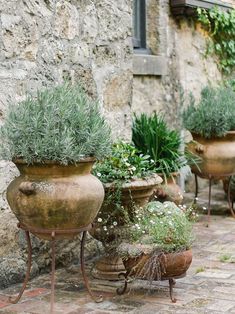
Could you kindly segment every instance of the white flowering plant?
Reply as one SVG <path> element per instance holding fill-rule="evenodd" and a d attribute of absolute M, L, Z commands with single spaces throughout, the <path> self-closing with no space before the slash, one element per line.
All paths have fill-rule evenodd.
<path fill-rule="evenodd" d="M 192 231 L 192 222 L 188 218 L 187 213 L 172 202 L 165 202 L 163 203 L 156 201 L 148 203 L 143 210 L 136 209 L 136 218 L 131 227 L 131 234 L 133 243 L 148 244 L 153 245 L 153 248 L 163 252 L 175 252 L 190 249 L 194 238 Z"/>
<path fill-rule="evenodd" d="M 120 141 L 113 144 L 111 153 L 109 157 L 101 161 L 96 163 L 93 168 L 93 174 L 99 178 L 103 183 L 117 182 L 128 182 L 134 179 L 139 178 L 143 178 L 147 177 L 151 175 L 155 172 L 154 165 L 154 161 L 150 159 L 150 156 L 142 154 L 131 144 L 123 141 Z"/>

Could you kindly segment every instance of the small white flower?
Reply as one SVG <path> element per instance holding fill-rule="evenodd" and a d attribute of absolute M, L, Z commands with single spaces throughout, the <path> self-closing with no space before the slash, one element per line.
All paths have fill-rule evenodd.
<path fill-rule="evenodd" d="M 139 231 L 141 229 L 139 225 L 137 228 Z"/>
<path fill-rule="evenodd" d="M 161 222 L 160 220 L 160 224 L 163 224 L 162 220 Z"/>
<path fill-rule="evenodd" d="M 107 227 L 105 226 L 103 227 L 104 231 L 107 231 Z"/>
<path fill-rule="evenodd" d="M 195 197 L 196 202 L 198 199 L 198 197 Z"/>
<path fill-rule="evenodd" d="M 116 220 L 115 222 L 114 220 L 113 225 L 116 226 L 117 224 Z"/>
<path fill-rule="evenodd" d="M 145 230 L 142 230 L 142 233 L 145 234 Z"/>
<path fill-rule="evenodd" d="M 101 177 L 101 173 L 97 173 L 97 176 L 100 177 Z"/>
<path fill-rule="evenodd" d="M 203 207 L 203 210 L 207 210 L 207 208 L 205 207 Z"/>
<path fill-rule="evenodd" d="M 102 222 L 102 218 L 98 218 L 98 222 Z"/>

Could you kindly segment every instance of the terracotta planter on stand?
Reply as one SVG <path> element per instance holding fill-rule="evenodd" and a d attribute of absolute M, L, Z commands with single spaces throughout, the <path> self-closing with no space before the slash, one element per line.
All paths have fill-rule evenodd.
<path fill-rule="evenodd" d="M 86 235 L 102 204 L 104 196 L 104 191 L 102 183 L 94 176 L 90 172 L 95 159 L 93 158 L 87 158 L 74 165 L 62 165 L 52 161 L 28 165 L 22 160 L 16 160 L 15 163 L 20 172 L 20 176 L 14 179 L 7 188 L 7 200 L 13 212 L 19 221 L 19 226 L 25 233 L 28 249 L 28 255 L 27 270 L 23 284 L 18 296 L 13 299 L 9 298 L 11 303 L 17 303 L 23 294 L 30 276 L 32 256 L 32 247 L 30 237 L 30 233 L 42 239 L 51 240 L 51 304 L 50 313 L 54 313 L 55 270 L 55 239 L 71 239 L 76 235 L 82 233 L 80 256 L 81 269 L 84 283 L 90 295 L 94 301 L 98 302 L 102 301 L 102 298 L 95 298 L 91 291 L 85 271 L 84 254 L 84 250 Z"/>
<path fill-rule="evenodd" d="M 139 179 L 126 183 L 121 186 L 121 204 L 126 212 L 127 212 L 130 219 L 134 216 L 133 206 L 141 207 L 147 204 L 156 186 L 162 182 L 162 179 L 158 175 L 154 175 L 153 177 L 145 179 Z M 121 259 L 115 254 L 111 254 L 107 253 L 107 255 L 98 260 L 92 272 L 93 276 L 96 278 L 111 280 L 119 280 L 119 274 L 126 270 Z M 125 229 L 125 221 L 121 217 L 117 217 L 118 226 L 113 228 L 110 232 L 108 238 L 104 232 L 103 228 L 99 228 L 95 223 L 93 228 L 90 232 L 92 236 L 103 243 L 103 245 L 108 247 L 111 243 L 116 241 L 120 236 L 119 232 L 120 228 Z M 115 194 L 115 185 L 111 183 L 109 184 L 104 184 L 105 192 L 107 196 L 112 190 Z M 102 211 L 112 211 L 114 206 L 111 204 L 105 208 L 102 205 L 100 212 L 102 216 Z"/>
<path fill-rule="evenodd" d="M 63 165 L 50 161 L 40 164 L 27 165 L 24 161 L 20 160 L 14 161 L 20 172 L 20 176 L 14 179 L 8 187 L 7 192 L 7 200 L 12 210 L 21 224 L 29 229 L 38 237 L 44 239 L 48 239 L 51 237 L 39 230 L 65 230 L 57 235 L 57 238 L 73 238 L 77 233 L 66 234 L 66 230 L 85 228 L 93 222 L 102 204 L 104 197 L 104 190 L 101 182 L 94 176 L 90 172 L 95 159 L 89 158 L 83 160 L 75 165 Z"/>
<path fill-rule="evenodd" d="M 211 190 L 212 179 L 223 179 L 230 178 L 235 172 L 235 131 L 229 131 L 224 136 L 219 138 L 217 137 L 207 139 L 198 134 L 192 133 L 193 139 L 187 146 L 190 151 L 201 159 L 201 161 L 198 165 L 198 167 L 195 165 L 191 166 L 192 171 L 195 175 L 196 189 L 195 196 L 196 200 L 198 193 L 198 183 L 197 176 L 205 179 L 209 179 L 209 193 L 208 216 L 208 221 L 210 214 Z M 228 193 L 228 199 L 229 207 L 233 216 L 235 216 L 230 198 L 230 193 Z"/>
<path fill-rule="evenodd" d="M 151 246 L 126 244 L 129 248 L 137 246 L 139 251 L 143 252 L 136 257 L 128 256 L 123 257 L 123 262 L 126 270 L 125 279 L 125 285 L 121 288 L 117 289 L 118 294 L 122 294 L 126 292 L 128 282 L 131 278 L 151 281 L 168 280 L 170 289 L 170 297 L 173 303 L 177 301 L 173 296 L 173 287 L 175 283 L 175 279 L 184 277 L 187 271 L 191 264 L 192 260 L 192 251 L 190 250 L 168 253 L 154 252 Z"/>

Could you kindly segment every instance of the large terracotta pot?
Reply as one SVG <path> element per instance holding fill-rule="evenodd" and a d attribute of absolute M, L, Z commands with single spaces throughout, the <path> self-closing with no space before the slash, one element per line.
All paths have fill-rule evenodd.
<path fill-rule="evenodd" d="M 139 257 L 133 257 L 123 258 L 123 262 L 127 272 L 130 276 L 135 277 L 139 279 L 150 280 L 163 280 L 167 279 L 180 277 L 184 275 L 188 269 L 191 264 L 192 260 L 192 250 L 186 250 L 186 251 L 170 253 L 160 254 L 155 256 L 151 254 L 143 252 Z M 154 276 L 154 278 L 151 277 Z"/>
<path fill-rule="evenodd" d="M 163 183 L 156 188 L 152 197 L 152 199 L 156 198 L 160 201 L 164 202 L 165 201 L 171 201 L 175 203 L 176 205 L 180 205 L 182 203 L 183 199 L 183 193 L 180 187 L 177 183 L 176 181 L 178 176 L 179 176 L 179 172 L 173 172 L 175 173 L 171 173 L 171 176 L 166 178 L 163 174 L 159 174 L 163 180 Z"/>
<path fill-rule="evenodd" d="M 8 187 L 7 192 L 7 199 L 12 210 L 18 219 L 20 223 L 30 229 L 53 230 L 64 230 L 65 232 L 57 235 L 57 238 L 71 238 L 78 233 L 66 234 L 66 230 L 83 228 L 88 226 L 95 218 L 101 206 L 104 196 L 104 190 L 101 182 L 94 176 L 90 172 L 95 159 L 88 158 L 83 160 L 75 165 L 63 165 L 52 162 L 47 162 L 40 164 L 27 165 L 24 161 L 20 160 L 14 161 L 20 172 L 20 176 L 13 180 Z M 37 230 L 34 234 L 43 239 L 50 239 L 51 236 Z"/>
<path fill-rule="evenodd" d="M 197 134 L 192 133 L 193 139 L 188 145 L 188 149 L 194 154 L 201 158 L 202 161 L 198 164 L 199 169 L 194 165 L 191 167 L 193 172 L 199 176 L 203 178 L 208 178 L 209 175 L 220 178 L 230 175 L 235 173 L 235 131 L 231 131 L 226 133 L 225 137 L 207 139 Z"/>

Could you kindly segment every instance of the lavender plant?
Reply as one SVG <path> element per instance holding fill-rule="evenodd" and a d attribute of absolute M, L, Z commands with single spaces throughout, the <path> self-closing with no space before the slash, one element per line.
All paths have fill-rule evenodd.
<path fill-rule="evenodd" d="M 56 161 L 62 164 L 75 163 L 84 157 L 93 156 L 99 158 L 106 156 L 110 151 L 111 144 L 110 135 L 110 129 L 101 114 L 98 102 L 89 98 L 81 87 L 75 86 L 66 83 L 60 86 L 42 91 L 38 91 L 36 97 L 27 96 L 26 100 L 16 105 L 11 105 L 6 113 L 3 126 L 0 129 L 0 138 L 1 142 L 0 151 L 0 158 L 8 160 L 22 159 L 28 163 L 41 162 L 48 160 Z"/>

